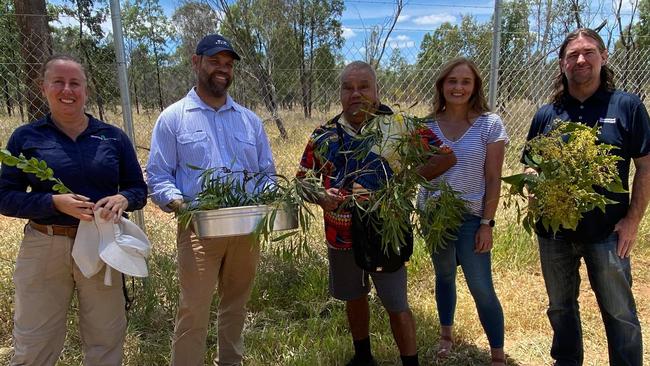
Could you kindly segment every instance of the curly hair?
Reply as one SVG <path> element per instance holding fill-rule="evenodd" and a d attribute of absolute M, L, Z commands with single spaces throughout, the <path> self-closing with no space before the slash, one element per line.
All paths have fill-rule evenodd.
<path fill-rule="evenodd" d="M 433 111 L 429 117 L 434 117 L 444 111 L 446 106 L 446 102 L 443 91 L 443 85 L 446 78 L 456 66 L 464 65 L 468 66 L 474 75 L 474 89 L 468 103 L 471 111 L 481 114 L 490 111 L 483 89 L 483 82 L 476 64 L 472 61 L 464 57 L 459 57 L 451 60 L 444 65 L 439 73 L 435 83 L 435 95 L 433 103 Z"/>
<path fill-rule="evenodd" d="M 559 49 L 559 57 L 560 61 L 564 59 L 567 46 L 572 41 L 580 37 L 588 37 L 596 41 L 600 53 L 606 52 L 605 44 L 603 40 L 597 32 L 588 28 L 580 28 L 567 35 Z M 561 106 L 565 93 L 568 88 L 568 81 L 565 74 L 560 68 L 559 72 L 554 79 L 554 89 L 552 97 L 552 103 L 557 106 Z M 601 87 L 609 91 L 613 91 L 615 89 L 614 78 L 614 74 L 611 68 L 604 63 L 601 67 L 600 75 Z"/>

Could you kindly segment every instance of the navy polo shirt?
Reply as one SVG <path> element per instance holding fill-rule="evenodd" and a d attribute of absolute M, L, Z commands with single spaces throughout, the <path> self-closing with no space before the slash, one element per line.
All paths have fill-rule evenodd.
<path fill-rule="evenodd" d="M 45 162 L 54 172 L 54 176 L 60 180 L 75 193 L 89 197 L 93 203 L 102 198 L 119 193 L 127 198 L 129 211 L 142 208 L 146 202 L 147 189 L 133 146 L 124 132 L 118 128 L 98 120 L 89 115 L 89 125 L 74 141 L 57 128 L 49 115 L 42 119 L 22 126 L 15 130 L 8 141 L 7 148 L 15 157 L 22 153 L 27 158 L 34 157 Z M 51 189 L 54 183 L 49 181 L 40 181 L 35 175 L 24 173 L 19 168 L 2 165 L 0 172 L 0 214 L 21 218 L 30 219 L 40 224 L 77 225 L 79 220 L 56 210 L 53 205 L 52 194 L 57 194 Z"/>
<path fill-rule="evenodd" d="M 536 112 L 527 137 L 527 141 L 538 135 L 547 133 L 555 119 L 582 123 L 591 127 L 598 125 L 600 128 L 599 141 L 616 147 L 611 151 L 624 159 L 617 162 L 617 169 L 625 189 L 629 190 L 629 175 L 631 159 L 642 157 L 650 153 L 650 120 L 646 108 L 636 95 L 616 90 L 611 92 L 601 88 L 583 103 L 566 93 L 559 105 L 551 104 L 545 105 Z M 535 232 L 542 237 L 589 243 L 603 240 L 612 233 L 616 223 L 626 215 L 629 205 L 629 193 L 613 193 L 597 186 L 596 191 L 617 202 L 616 204 L 607 205 L 604 213 L 598 208 L 584 214 L 575 231 L 563 229 L 553 237 L 552 232 L 547 232 L 538 221 Z"/>

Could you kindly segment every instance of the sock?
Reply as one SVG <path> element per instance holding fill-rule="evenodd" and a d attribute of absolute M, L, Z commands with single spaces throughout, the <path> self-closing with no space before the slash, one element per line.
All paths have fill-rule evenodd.
<path fill-rule="evenodd" d="M 369 360 L 372 358 L 371 349 L 370 339 L 369 336 L 361 340 L 353 340 L 354 347 L 355 351 L 355 358 L 362 360 Z"/>
<path fill-rule="evenodd" d="M 415 355 L 411 355 L 407 356 L 402 355 L 400 356 L 402 363 L 403 366 L 419 366 L 418 356 L 417 352 Z"/>

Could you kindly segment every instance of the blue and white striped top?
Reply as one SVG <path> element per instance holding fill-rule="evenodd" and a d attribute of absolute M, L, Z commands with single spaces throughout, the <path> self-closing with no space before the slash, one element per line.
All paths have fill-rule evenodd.
<path fill-rule="evenodd" d="M 436 121 L 432 121 L 427 124 L 443 143 L 451 148 L 456 156 L 458 162 L 443 174 L 433 180 L 434 184 L 444 179 L 454 190 L 461 192 L 461 197 L 467 202 L 467 206 L 470 213 L 482 217 L 485 191 L 485 176 L 484 172 L 487 149 L 487 145 L 499 141 L 503 141 L 507 144 L 509 140 L 501 119 L 497 114 L 487 113 L 478 117 L 464 135 L 455 141 L 451 141 L 443 134 Z M 423 207 L 425 200 L 434 195 L 438 192 L 421 189 L 418 195 L 418 206 Z"/>
<path fill-rule="evenodd" d="M 251 111 L 235 103 L 229 95 L 225 103 L 218 111 L 203 102 L 192 88 L 184 98 L 166 108 L 159 117 L 154 128 L 151 140 L 151 149 L 147 167 L 147 181 L 152 201 L 164 210 L 169 211 L 166 205 L 176 199 L 193 200 L 201 189 L 200 175 L 202 171 L 190 168 L 189 165 L 205 168 L 217 168 L 226 167 L 234 172 L 243 171 L 258 173 L 275 174 L 275 168 L 269 143 L 261 120 Z"/>

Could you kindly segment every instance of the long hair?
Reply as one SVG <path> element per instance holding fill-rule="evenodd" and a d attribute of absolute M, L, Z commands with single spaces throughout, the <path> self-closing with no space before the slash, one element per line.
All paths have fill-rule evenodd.
<path fill-rule="evenodd" d="M 580 37 L 588 37 L 596 41 L 600 53 L 606 52 L 606 47 L 604 41 L 596 31 L 588 28 L 579 28 L 566 36 L 559 50 L 559 56 L 560 62 L 564 59 L 567 46 L 572 41 Z M 565 74 L 560 68 L 559 72 L 554 79 L 554 89 L 552 97 L 552 103 L 558 106 L 562 104 L 562 100 L 564 96 L 565 91 L 568 90 L 568 81 Z M 604 88 L 609 91 L 613 91 L 615 89 L 614 78 L 614 74 L 607 64 L 602 64 L 600 74 L 601 88 Z"/>
<path fill-rule="evenodd" d="M 439 73 L 435 83 L 435 95 L 433 105 L 433 111 L 429 117 L 435 117 L 444 111 L 446 107 L 446 102 L 443 91 L 443 85 L 445 80 L 455 67 L 462 65 L 467 65 L 474 75 L 474 89 L 468 102 L 470 110 L 479 114 L 482 114 L 490 110 L 483 90 L 483 81 L 479 73 L 479 70 L 474 62 L 464 57 L 459 57 L 451 60 L 444 65 Z"/>

